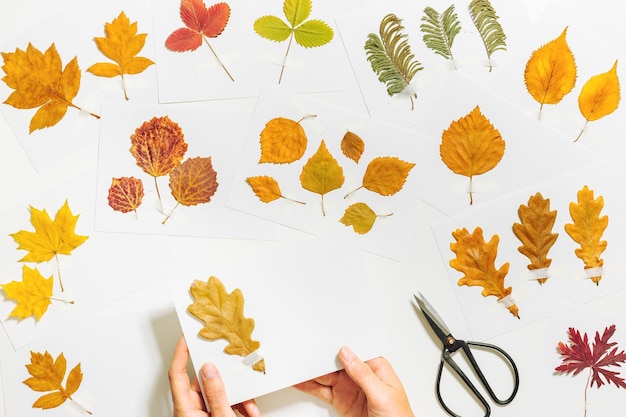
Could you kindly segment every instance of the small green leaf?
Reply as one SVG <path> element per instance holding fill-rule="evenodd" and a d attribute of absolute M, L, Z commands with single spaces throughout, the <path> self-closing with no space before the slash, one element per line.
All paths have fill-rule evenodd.
<path fill-rule="evenodd" d="M 283 11 L 285 16 L 293 28 L 299 25 L 303 22 L 309 17 L 312 10 L 312 0 L 285 0 L 283 7 Z"/>
<path fill-rule="evenodd" d="M 303 23 L 294 30 L 295 39 L 298 44 L 306 48 L 319 47 L 329 43 L 333 38 L 334 34 L 332 28 L 324 22 L 320 20 L 310 20 Z"/>
<path fill-rule="evenodd" d="M 258 19 L 254 22 L 254 29 L 257 34 L 262 37 L 277 42 L 281 42 L 287 40 L 291 34 L 291 28 L 279 18 L 275 16 L 265 16 Z"/>

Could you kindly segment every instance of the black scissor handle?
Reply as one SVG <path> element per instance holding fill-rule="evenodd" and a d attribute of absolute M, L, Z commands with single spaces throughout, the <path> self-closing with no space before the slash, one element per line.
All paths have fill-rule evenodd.
<path fill-rule="evenodd" d="M 451 356 L 452 353 L 460 348 L 464 351 L 474 371 L 494 402 L 501 405 L 510 403 L 516 395 L 519 387 L 519 376 L 517 368 L 511 357 L 502 349 L 494 345 L 477 342 L 464 342 L 459 340 L 455 340 L 455 346 L 451 349 L 444 349 L 438 371 L 436 386 L 437 397 L 440 403 L 447 413 L 454 417 L 461 417 L 449 408 L 445 403 L 442 397 L 440 387 L 444 363 L 447 363 L 462 380 L 476 397 L 483 407 L 485 411 L 484 417 L 489 417 L 491 413 L 491 409 L 488 402 Z M 514 373 L 514 386 L 512 394 L 507 399 L 503 400 L 498 398 L 488 382 L 470 349 L 469 345 L 495 350 L 506 358 Z"/>

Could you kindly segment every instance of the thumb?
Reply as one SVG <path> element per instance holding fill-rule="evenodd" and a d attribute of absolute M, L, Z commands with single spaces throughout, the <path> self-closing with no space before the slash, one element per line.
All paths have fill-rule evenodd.
<path fill-rule="evenodd" d="M 369 366 L 356 356 L 352 350 L 346 346 L 343 346 L 340 350 L 339 355 L 339 359 L 348 375 L 363 391 L 366 397 L 370 398 L 371 395 L 375 395 L 381 387 L 381 381 Z"/>
<path fill-rule="evenodd" d="M 228 401 L 225 387 L 223 381 L 219 372 L 215 365 L 211 363 L 206 363 L 201 367 L 200 375 L 207 403 L 207 407 L 211 411 L 211 415 L 218 416 L 225 416 L 231 414 L 232 410 Z"/>

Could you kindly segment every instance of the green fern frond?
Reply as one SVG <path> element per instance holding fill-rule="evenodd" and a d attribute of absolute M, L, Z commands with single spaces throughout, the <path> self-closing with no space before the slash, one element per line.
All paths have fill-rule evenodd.
<path fill-rule="evenodd" d="M 488 0 L 472 0 L 468 7 L 469 12 L 473 22 L 477 29 L 483 41 L 487 55 L 489 59 L 494 52 L 500 50 L 506 50 L 506 37 L 500 24 L 494 8 Z"/>
<path fill-rule="evenodd" d="M 368 35 L 365 45 L 366 54 L 374 72 L 378 75 L 378 80 L 386 84 L 388 94 L 392 96 L 401 92 L 410 84 L 415 74 L 423 68 L 411 52 L 408 36 L 401 31 L 405 28 L 401 25 L 401 20 L 395 14 L 388 14 L 382 19 L 379 30 L 379 35 L 372 33 Z M 412 110 L 414 107 L 413 99 L 418 97 L 414 93 L 411 97 Z"/>
<path fill-rule="evenodd" d="M 431 7 L 424 8 L 424 15 L 421 20 L 426 22 L 420 25 L 420 30 L 424 33 L 423 40 L 426 46 L 434 51 L 446 59 L 453 60 L 452 47 L 456 35 L 461 31 L 461 26 L 453 4 L 452 5 L 441 14 Z"/>

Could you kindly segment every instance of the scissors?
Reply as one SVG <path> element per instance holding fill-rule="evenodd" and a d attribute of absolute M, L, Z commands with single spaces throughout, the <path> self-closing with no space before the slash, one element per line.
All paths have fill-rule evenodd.
<path fill-rule="evenodd" d="M 441 395 L 440 386 L 444 362 L 448 364 L 477 398 L 480 402 L 485 410 L 485 417 L 491 416 L 491 409 L 487 401 L 453 359 L 452 354 L 461 348 L 473 370 L 493 401 L 500 405 L 505 405 L 510 403 L 516 395 L 519 387 L 519 374 L 516 366 L 511 356 L 499 347 L 491 344 L 471 341 L 467 341 L 456 339 L 451 333 L 439 315 L 420 292 L 419 296 L 414 295 L 417 302 L 426 319 L 443 345 L 442 355 L 438 371 L 436 386 L 436 391 L 439 402 L 448 414 L 455 417 L 461 417 L 452 411 L 445 403 Z M 475 359 L 471 351 L 471 346 L 475 346 L 484 349 L 494 351 L 506 360 L 513 372 L 514 376 L 514 385 L 512 393 L 507 399 L 501 400 L 495 394 Z"/>

